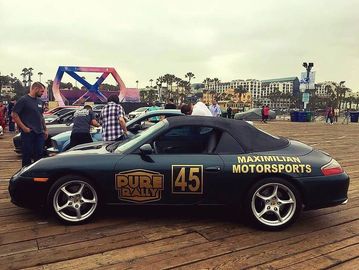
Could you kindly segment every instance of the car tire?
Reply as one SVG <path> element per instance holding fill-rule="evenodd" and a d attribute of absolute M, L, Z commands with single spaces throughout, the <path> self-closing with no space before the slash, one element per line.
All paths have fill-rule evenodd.
<path fill-rule="evenodd" d="M 52 186 L 49 192 L 47 202 L 48 209 L 62 222 L 68 224 L 82 224 L 87 222 L 94 217 L 99 207 L 99 197 L 95 187 L 91 181 L 83 177 L 75 175 L 69 175 L 59 178 Z"/>
<path fill-rule="evenodd" d="M 251 187 L 245 200 L 244 210 L 245 210 L 250 222 L 259 228 L 272 231 L 281 230 L 291 225 L 299 216 L 302 210 L 302 200 L 301 195 L 297 188 L 288 181 L 280 178 L 271 177 L 273 178 L 262 179 Z"/>

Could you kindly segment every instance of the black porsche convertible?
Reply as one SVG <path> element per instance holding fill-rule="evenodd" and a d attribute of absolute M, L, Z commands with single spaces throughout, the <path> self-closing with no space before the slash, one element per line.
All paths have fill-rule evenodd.
<path fill-rule="evenodd" d="M 92 218 L 100 206 L 108 204 L 129 205 L 237 205 L 238 212 L 245 213 L 253 223 L 265 229 L 276 230 L 283 229 L 294 222 L 302 210 L 317 209 L 346 203 L 349 183 L 349 178 L 337 161 L 324 152 L 317 150 L 300 142 L 270 135 L 243 121 L 238 120 L 199 116 L 181 116 L 165 119 L 126 141 L 102 145 L 98 143 L 79 146 L 69 151 L 53 157 L 42 159 L 33 164 L 18 171 L 10 180 L 9 187 L 12 202 L 22 207 L 46 207 L 62 221 L 73 224 L 85 222 Z"/>

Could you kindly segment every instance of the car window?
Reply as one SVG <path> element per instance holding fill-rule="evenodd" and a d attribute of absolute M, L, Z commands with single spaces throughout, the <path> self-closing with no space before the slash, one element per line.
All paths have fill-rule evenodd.
<path fill-rule="evenodd" d="M 180 127 L 174 128 L 156 138 L 153 143 L 153 145 L 157 154 L 209 154 L 214 153 L 221 131 L 211 127 L 201 126 L 182 126 Z"/>
<path fill-rule="evenodd" d="M 137 144 L 142 141 L 145 141 L 147 137 L 148 137 L 155 133 L 159 130 L 166 125 L 167 121 L 165 119 L 164 121 L 160 121 L 160 122 L 144 131 L 139 133 L 135 135 L 126 142 L 118 146 L 115 151 L 117 153 L 123 153 L 130 149 Z"/>
<path fill-rule="evenodd" d="M 228 133 L 227 132 L 223 132 L 216 147 L 215 152 L 219 154 L 237 154 L 244 153 L 244 151 L 240 144 Z"/>
<path fill-rule="evenodd" d="M 154 125 L 160 121 L 169 117 L 174 116 L 178 116 L 176 115 L 170 115 L 162 113 L 163 114 L 156 114 L 156 117 L 150 116 L 144 118 L 140 118 L 135 120 L 128 124 L 128 128 L 131 129 L 135 124 L 139 124 L 140 126 L 140 130 L 144 130 Z M 138 120 L 141 119 L 141 121 Z"/>
<path fill-rule="evenodd" d="M 74 111 L 74 109 L 70 108 L 64 108 L 66 109 L 62 109 L 55 113 L 56 115 L 61 116 L 71 111 Z"/>
<path fill-rule="evenodd" d="M 147 107 L 141 107 L 137 109 L 136 108 L 135 112 L 143 112 L 147 110 Z"/>

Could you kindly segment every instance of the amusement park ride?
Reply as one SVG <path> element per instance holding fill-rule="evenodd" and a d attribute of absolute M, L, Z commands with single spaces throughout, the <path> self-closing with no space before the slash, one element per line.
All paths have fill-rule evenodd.
<path fill-rule="evenodd" d="M 64 99 L 60 92 L 60 84 L 63 77 L 64 73 L 66 73 L 78 82 L 82 84 L 87 90 L 83 95 L 76 100 L 73 104 L 78 104 L 80 101 L 83 102 L 87 101 L 90 97 L 95 95 L 101 102 L 106 102 L 107 100 L 106 96 L 100 91 L 99 87 L 104 80 L 111 74 L 115 80 L 118 84 L 119 88 L 119 98 L 121 102 L 126 101 L 126 97 L 130 96 L 131 101 L 135 101 L 136 103 L 137 96 L 139 97 L 137 89 L 127 88 L 119 75 L 114 68 L 110 67 L 89 67 L 67 66 L 59 66 L 59 67 L 54 80 L 52 89 L 54 97 L 57 102 L 61 106 L 65 105 Z M 82 77 L 77 74 L 80 72 L 85 72 L 102 73 L 102 74 L 93 85 L 87 81 Z"/>

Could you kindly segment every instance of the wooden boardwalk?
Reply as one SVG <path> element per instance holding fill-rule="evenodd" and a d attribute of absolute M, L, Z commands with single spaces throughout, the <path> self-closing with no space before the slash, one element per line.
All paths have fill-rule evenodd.
<path fill-rule="evenodd" d="M 255 122 L 255 125 L 269 132 L 299 140 L 329 153 L 338 160 L 351 177 L 348 205 L 340 206 L 303 213 L 300 219 L 290 228 L 281 232 L 265 232 L 256 230 L 246 225 L 242 220 L 234 217 L 234 209 L 196 207 L 192 208 L 135 207 L 119 208 L 109 208 L 98 216 L 94 222 L 79 226 L 65 226 L 60 224 L 52 217 L 46 217 L 32 211 L 16 207 L 10 203 L 7 189 L 9 177 L 20 168 L 20 159 L 12 150 L 11 136 L 7 135 L 0 139 L 0 269 L 164 269 L 245 269 L 249 268 L 270 269 L 324 269 L 328 268 L 343 269 L 359 269 L 359 124 L 341 125 L 326 125 L 322 123 L 292 123 L 278 121 L 266 125 Z"/>

